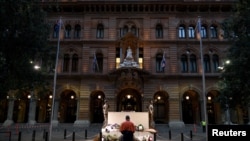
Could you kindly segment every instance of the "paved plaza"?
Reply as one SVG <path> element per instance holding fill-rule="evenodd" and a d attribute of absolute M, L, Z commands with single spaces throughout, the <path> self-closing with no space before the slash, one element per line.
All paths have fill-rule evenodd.
<path fill-rule="evenodd" d="M 14 125 L 7 127 L 0 126 L 0 141 L 49 141 L 50 136 L 49 135 L 50 131 L 49 128 L 49 124 L 38 124 L 34 125 L 22 124 L 14 124 Z M 53 127 L 51 138 L 52 141 L 93 141 L 96 137 L 100 135 L 102 124 L 92 124 L 88 127 L 77 127 L 72 124 L 60 124 L 56 127 Z M 157 141 L 206 141 L 206 135 L 202 130 L 201 126 L 197 125 L 185 125 L 185 128 L 177 129 L 170 129 L 168 124 L 156 124 L 155 128 L 157 132 L 155 136 Z M 11 132 L 11 137 L 10 135 Z"/>

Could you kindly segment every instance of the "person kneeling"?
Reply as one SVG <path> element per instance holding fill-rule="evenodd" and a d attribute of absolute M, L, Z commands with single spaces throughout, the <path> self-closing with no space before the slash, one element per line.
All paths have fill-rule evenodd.
<path fill-rule="evenodd" d="M 134 140 L 134 136 L 135 128 L 134 123 L 130 121 L 130 117 L 128 115 L 124 118 L 127 119 L 122 123 L 120 127 L 120 131 L 122 135 L 121 139 L 123 140 L 121 141 L 132 141 Z"/>

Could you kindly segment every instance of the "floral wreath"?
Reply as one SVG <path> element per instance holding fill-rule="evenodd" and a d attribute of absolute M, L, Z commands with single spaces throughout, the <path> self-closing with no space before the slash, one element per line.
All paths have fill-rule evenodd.
<path fill-rule="evenodd" d="M 140 124 L 136 127 L 137 131 L 143 131 L 144 130 L 144 126 L 141 124 Z"/>

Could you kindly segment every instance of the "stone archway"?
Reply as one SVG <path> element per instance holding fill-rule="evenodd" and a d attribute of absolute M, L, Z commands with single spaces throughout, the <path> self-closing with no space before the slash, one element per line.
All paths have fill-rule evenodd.
<path fill-rule="evenodd" d="M 182 117 L 185 124 L 195 124 L 200 123 L 201 119 L 201 109 L 200 105 L 199 96 L 197 92 L 193 90 L 188 90 L 183 94 L 182 101 Z"/>
<path fill-rule="evenodd" d="M 141 112 L 142 110 L 142 97 L 140 93 L 135 89 L 131 88 L 126 88 L 120 92 L 117 97 L 117 111 L 132 111 Z"/>
<path fill-rule="evenodd" d="M 103 123 L 104 119 L 103 112 L 103 106 L 105 98 L 105 94 L 101 91 L 97 90 L 99 91 L 95 91 L 91 93 L 90 106 L 90 119 L 91 123 Z"/>
<path fill-rule="evenodd" d="M 60 102 L 58 118 L 59 122 L 64 123 L 73 123 L 76 119 L 77 106 L 76 93 L 74 91 L 70 90 L 66 90 L 62 92 L 60 96 Z"/>

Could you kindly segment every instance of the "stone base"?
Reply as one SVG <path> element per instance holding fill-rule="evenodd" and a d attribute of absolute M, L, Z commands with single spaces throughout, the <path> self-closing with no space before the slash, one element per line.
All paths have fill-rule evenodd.
<path fill-rule="evenodd" d="M 5 123 L 4 121 L 3 126 L 9 126 L 13 124 L 14 123 L 13 120 L 5 120 Z"/>
<path fill-rule="evenodd" d="M 89 127 L 90 123 L 88 120 L 77 120 L 74 122 L 74 126 L 79 127 Z"/>
<path fill-rule="evenodd" d="M 59 121 L 57 120 L 52 120 L 51 124 L 53 127 L 57 127 L 59 123 Z"/>
<path fill-rule="evenodd" d="M 34 120 L 30 120 L 29 119 L 28 124 L 33 125 L 37 124 L 36 123 L 36 121 Z"/>
<path fill-rule="evenodd" d="M 172 129 L 184 129 L 185 125 L 183 121 L 170 121 L 169 124 L 169 128 Z"/>

